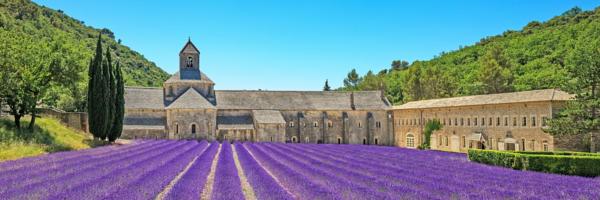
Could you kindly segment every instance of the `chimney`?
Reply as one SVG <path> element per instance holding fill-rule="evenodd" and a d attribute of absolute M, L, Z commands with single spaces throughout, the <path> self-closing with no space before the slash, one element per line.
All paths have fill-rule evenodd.
<path fill-rule="evenodd" d="M 351 109 L 354 110 L 355 110 L 355 105 L 354 96 L 354 92 L 351 92 L 350 97 Z"/>

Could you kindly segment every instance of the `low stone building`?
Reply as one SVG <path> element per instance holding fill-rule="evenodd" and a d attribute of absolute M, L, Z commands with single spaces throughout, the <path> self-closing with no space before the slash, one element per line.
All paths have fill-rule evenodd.
<path fill-rule="evenodd" d="M 393 107 L 396 142 L 401 147 L 416 148 L 424 139 L 423 130 L 427 121 L 435 119 L 439 120 L 443 127 L 442 129 L 434 132 L 431 137 L 431 149 L 460 152 L 465 152 L 470 148 L 503 150 L 538 151 L 551 151 L 557 149 L 578 149 L 573 147 L 565 140 L 559 140 L 546 133 L 542 129 L 546 124 L 546 120 L 550 118 L 562 108 L 567 100 L 571 99 L 572 95 L 556 89 L 548 89 L 519 92 L 470 96 L 416 101 Z"/>
<path fill-rule="evenodd" d="M 125 92 L 125 112 L 123 138 L 157 138 L 256 141 L 352 144 L 393 145 L 394 138 L 392 120 L 391 105 L 381 91 L 342 92 L 338 91 L 277 91 L 243 90 L 214 90 L 215 83 L 200 71 L 200 52 L 191 41 L 188 41 L 180 52 L 180 70 L 163 83 L 163 88 L 126 87 Z"/>

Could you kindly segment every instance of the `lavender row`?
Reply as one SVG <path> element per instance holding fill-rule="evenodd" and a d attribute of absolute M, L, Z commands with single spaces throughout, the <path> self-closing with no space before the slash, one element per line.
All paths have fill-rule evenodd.
<path fill-rule="evenodd" d="M 108 152 L 123 149 L 131 148 L 142 144 L 147 142 L 139 141 L 134 144 L 122 146 L 115 146 L 111 145 L 94 148 L 86 149 L 75 151 L 65 151 L 53 153 L 48 154 L 39 156 L 31 157 L 15 160 L 5 161 L 0 163 L 0 177 L 5 174 L 10 174 L 16 170 L 21 170 L 25 168 L 29 169 L 33 169 L 51 164 L 60 163 L 71 160 L 76 159 L 83 157 L 90 156 L 102 155 Z"/>
<path fill-rule="evenodd" d="M 140 178 L 115 192 L 110 194 L 109 199 L 150 199 L 156 197 L 179 173 L 183 171 L 185 167 L 189 165 L 195 158 L 204 153 L 208 146 L 207 141 L 202 141 L 191 151 L 189 151 L 178 157 L 174 160 L 160 166 L 153 170 L 146 173 Z M 141 173 L 139 168 L 133 170 L 132 173 Z"/>
<path fill-rule="evenodd" d="M 146 154 L 164 146 L 168 146 L 174 142 L 169 141 L 164 143 L 146 148 L 135 149 L 130 152 L 123 152 L 107 159 L 98 159 L 67 168 L 62 168 L 41 173 L 34 171 L 30 174 L 25 174 L 21 176 L 4 179 L 0 181 L 0 185 L 9 185 L 12 187 L 0 187 L 0 195 L 9 191 L 9 190 L 18 191 L 22 188 L 31 188 L 40 187 L 38 186 L 48 182 L 58 182 L 58 184 L 66 177 L 79 175 L 83 172 L 88 172 L 90 169 L 102 166 L 109 166 L 116 162 L 129 160 L 131 158 L 143 158 Z"/>
<path fill-rule="evenodd" d="M 98 155 L 89 155 L 85 153 L 82 153 L 83 155 L 55 162 L 43 162 L 36 165 L 25 167 L 18 168 L 13 170 L 8 170 L 0 173 L 0 182 L 3 182 L 11 180 L 15 180 L 20 181 L 24 176 L 31 177 L 44 176 L 54 170 L 63 170 L 66 168 L 70 168 L 75 166 L 79 167 L 83 164 L 89 163 L 95 160 L 103 160 L 125 152 L 126 153 L 144 149 L 146 148 L 150 148 L 154 145 L 161 143 L 159 142 L 148 142 L 132 145 L 130 145 L 126 148 L 114 148 L 109 151 L 99 151 L 102 153 Z M 36 161 L 32 161 L 33 163 L 37 163 Z"/>
<path fill-rule="evenodd" d="M 284 148 L 287 146 L 263 145 L 268 148 L 268 150 L 278 154 L 284 154 L 291 158 L 297 158 L 297 160 L 311 165 L 310 168 L 316 171 L 320 171 L 327 174 L 328 178 L 334 180 L 344 180 L 349 181 L 355 186 L 349 189 L 358 190 L 354 188 L 363 188 L 364 193 L 370 193 L 374 195 L 382 195 L 377 197 L 379 199 L 401 199 L 405 198 L 412 199 L 416 197 L 423 197 L 429 199 L 443 199 L 443 197 L 436 196 L 426 193 L 419 189 L 414 188 L 409 185 L 397 184 L 399 182 L 391 182 L 378 179 L 378 177 L 360 170 L 357 170 L 351 166 L 348 166 L 343 163 L 330 162 L 329 158 L 319 158 L 318 154 L 314 154 L 305 152 L 298 152 L 292 149 Z"/>
<path fill-rule="evenodd" d="M 242 200 L 244 199 L 244 194 L 243 194 L 240 181 L 234 161 L 231 144 L 226 141 L 222 143 L 222 147 L 217 164 L 217 169 L 215 173 L 213 189 L 211 199 L 220 200 L 231 200 L 235 199 Z"/>
<path fill-rule="evenodd" d="M 120 188 L 126 186 L 147 173 L 159 168 L 168 163 L 174 161 L 177 157 L 186 155 L 186 153 L 192 153 L 201 151 L 202 146 L 198 145 L 196 141 L 188 142 L 183 146 L 170 151 L 140 162 L 131 163 L 123 167 L 109 168 L 106 170 L 111 172 L 95 179 L 82 182 L 82 183 L 60 193 L 50 196 L 49 199 L 63 199 L 67 198 L 74 199 L 104 199 L 104 198 Z"/>
<path fill-rule="evenodd" d="M 274 174 L 279 180 L 283 187 L 287 188 L 297 199 L 341 199 L 341 197 L 337 195 L 335 191 L 331 191 L 316 183 L 304 175 L 288 167 L 256 147 L 259 145 L 251 144 L 244 144 L 245 148 L 254 155 L 257 160 L 262 163 L 264 167 Z"/>
<path fill-rule="evenodd" d="M 578 196 L 583 198 L 593 196 L 600 196 L 600 190 L 595 189 L 600 186 L 597 182 L 592 181 L 588 178 L 531 172 L 527 172 L 512 170 L 504 168 L 494 167 L 467 162 L 459 162 L 449 159 L 441 159 L 447 157 L 437 158 L 444 161 L 435 167 L 445 169 L 447 174 L 455 174 L 461 178 L 460 181 L 473 183 L 479 187 L 485 187 L 502 188 L 506 191 L 517 192 L 516 196 L 528 196 L 535 197 L 542 193 L 546 196 L 552 198 L 570 198 L 574 196 Z M 442 152 L 429 151 L 425 151 L 423 155 L 417 157 L 422 161 L 435 157 Z M 392 152 L 384 153 L 393 158 Z M 571 187 L 574 185 L 580 185 L 583 187 Z M 548 188 L 554 188 L 548 192 Z M 389 161 L 383 161 L 390 163 L 393 159 Z M 460 179 L 451 179 L 455 181 Z M 405 151 L 407 149 L 399 149 Z M 415 150 L 407 150 L 411 152 Z"/>
<path fill-rule="evenodd" d="M 136 163 L 147 161 L 171 152 L 178 151 L 185 146 L 189 146 L 189 142 L 176 142 L 174 141 L 165 143 L 170 145 L 163 146 L 153 149 L 149 149 L 145 151 L 121 157 L 113 162 L 108 162 L 96 165 L 92 165 L 83 169 L 64 169 L 70 172 L 66 173 L 57 172 L 54 174 L 49 174 L 48 176 L 36 181 L 34 184 L 28 184 L 23 187 L 13 188 L 5 194 L 0 194 L 0 195 L 13 196 L 19 196 L 28 197 L 28 199 L 36 198 L 37 199 L 61 192 L 62 192 L 85 183 L 92 182 L 104 176 L 108 176 L 115 171 L 122 169 Z"/>
<path fill-rule="evenodd" d="M 411 174 L 402 178 L 402 180 L 409 180 L 416 177 L 421 180 L 421 187 L 426 188 L 451 186 L 462 196 L 488 198 L 518 197 L 523 198 L 539 198 L 540 193 L 549 198 L 566 198 L 579 197 L 583 198 L 596 197 L 600 195 L 596 188 L 600 187 L 598 182 L 587 178 L 518 171 L 502 168 L 486 166 L 468 162 L 462 159 L 455 159 L 453 155 L 444 155 L 449 153 L 430 151 L 418 151 L 405 149 L 378 147 L 368 147 L 352 145 L 343 146 L 327 145 L 320 146 L 312 145 L 303 145 L 302 150 L 311 149 L 322 154 L 336 155 L 348 160 L 353 163 L 367 163 L 373 165 L 373 169 L 379 169 L 378 173 L 393 172 L 392 174 Z M 572 187 L 573 184 L 581 185 L 583 187 Z M 549 190 L 546 188 L 554 188 Z"/>
<path fill-rule="evenodd" d="M 274 148 L 272 148 L 267 144 L 263 144 L 258 147 L 273 156 L 279 161 L 284 163 L 289 167 L 303 174 L 329 190 L 337 192 L 344 199 L 398 199 L 391 193 L 388 194 L 381 192 L 382 188 L 369 187 L 371 183 L 364 176 L 362 181 L 359 181 L 360 174 L 353 174 L 355 177 L 347 177 L 351 174 L 345 174 L 339 177 L 340 170 L 334 167 L 328 167 L 321 165 L 323 163 L 308 160 L 307 157 L 312 155 L 289 155 L 289 152 L 284 152 Z"/>
<path fill-rule="evenodd" d="M 167 200 L 178 200 L 180 199 L 185 200 L 200 199 L 201 192 L 202 192 L 206 184 L 208 175 L 210 173 L 211 167 L 212 162 L 219 148 L 219 142 L 213 142 L 210 146 L 192 165 L 184 175 L 180 178 L 166 195 L 165 198 Z"/>
<path fill-rule="evenodd" d="M 241 165 L 250 185 L 251 185 L 258 199 L 274 200 L 285 199 L 293 199 L 293 196 L 280 186 L 271 175 L 267 173 L 263 167 L 252 157 L 244 146 L 236 142 L 235 146 L 237 155 Z"/>

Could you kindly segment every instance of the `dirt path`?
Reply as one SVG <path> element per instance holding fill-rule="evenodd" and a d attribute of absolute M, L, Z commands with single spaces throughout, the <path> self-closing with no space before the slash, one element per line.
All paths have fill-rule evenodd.
<path fill-rule="evenodd" d="M 219 143 L 219 147 L 215 156 L 212 162 L 211 169 L 210 173 L 207 178 L 207 182 L 205 187 L 201 195 L 201 200 L 209 200 L 211 197 L 213 189 L 214 182 L 214 178 L 217 166 L 218 161 L 222 147 L 221 143 L 220 145 Z"/>
<path fill-rule="evenodd" d="M 191 167 L 200 156 L 201 155 L 198 155 L 189 163 L 188 164 L 163 190 L 161 193 L 159 193 L 155 199 L 156 200 L 160 200 L 164 199 L 165 196 L 172 188 L 183 176 Z M 208 148 L 209 148 L 211 144 L 209 144 L 203 151 L 202 153 L 205 153 Z"/>
<path fill-rule="evenodd" d="M 247 149 L 247 150 L 251 156 L 259 165 L 262 168 L 271 176 L 280 187 L 284 189 L 292 198 L 297 199 L 297 197 L 290 191 L 284 186 L 283 186 L 278 178 L 267 168 L 262 164 L 262 162 L 255 157 L 251 150 Z"/>
<path fill-rule="evenodd" d="M 257 199 L 254 192 L 247 179 L 247 178 L 244 173 L 238 158 L 237 152 L 235 146 L 236 145 L 232 145 L 233 156 L 236 168 L 237 168 L 238 176 L 240 179 L 241 184 L 243 193 L 246 200 L 255 200 Z"/>

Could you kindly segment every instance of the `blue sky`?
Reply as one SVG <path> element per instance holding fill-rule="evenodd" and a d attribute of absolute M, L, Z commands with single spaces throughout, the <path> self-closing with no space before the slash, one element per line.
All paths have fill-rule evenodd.
<path fill-rule="evenodd" d="M 105 27 L 111 29 L 124 44 L 139 52 L 169 73 L 174 73 L 178 68 L 178 52 L 190 36 L 201 52 L 201 68 L 216 84 L 216 89 L 317 90 L 321 90 L 326 78 L 332 87 L 339 87 L 348 71 L 355 67 L 361 75 L 370 70 L 376 72 L 389 67 L 392 60 L 427 60 L 443 51 L 455 50 L 462 45 L 472 45 L 482 37 L 499 34 L 508 29 L 518 30 L 532 20 L 545 21 L 575 6 L 588 10 L 600 5 L 600 1 L 580 0 L 535 0 L 437 1 L 433 0 L 413 1 L 383 1 L 323 0 L 288 1 L 279 0 L 239 1 L 222 0 L 216 1 L 156 1 L 152 0 L 142 1 L 105 0 L 101 1 L 33 0 L 39 4 L 55 9 L 61 9 L 67 14 L 97 28 Z"/>

